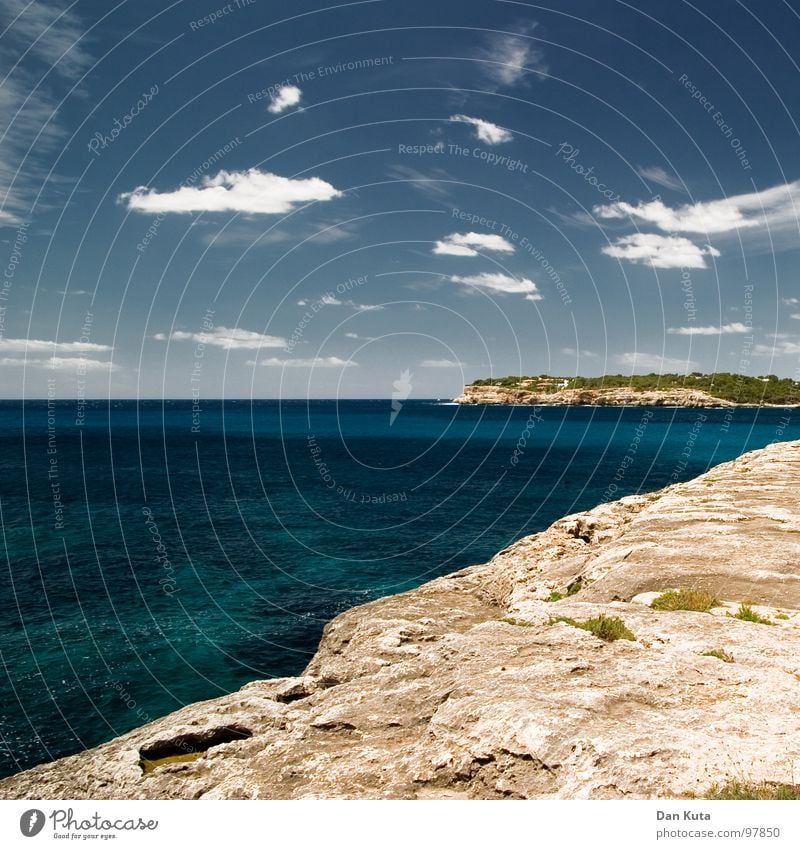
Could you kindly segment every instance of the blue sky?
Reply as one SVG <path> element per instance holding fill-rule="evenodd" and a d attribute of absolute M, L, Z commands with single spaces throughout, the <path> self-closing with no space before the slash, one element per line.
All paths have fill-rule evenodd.
<path fill-rule="evenodd" d="M 267 3 L 39 2 L 4 0 L 0 49 L 3 70 L 0 154 L 0 365 L 2 397 L 348 397 L 389 397 L 403 372 L 412 397 L 450 397 L 475 377 L 524 373 L 588 374 L 699 370 L 796 376 L 800 355 L 800 287 L 798 280 L 800 3 L 562 1 L 544 5 L 489 0 L 452 2 Z"/>

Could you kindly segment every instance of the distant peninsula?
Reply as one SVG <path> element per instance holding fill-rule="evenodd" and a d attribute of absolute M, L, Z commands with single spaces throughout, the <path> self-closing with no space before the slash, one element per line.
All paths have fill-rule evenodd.
<path fill-rule="evenodd" d="M 455 403 L 467 405 L 630 406 L 720 407 L 755 406 L 789 407 L 800 405 L 800 383 L 791 379 L 768 375 L 755 377 L 731 373 L 706 374 L 695 372 L 689 374 L 606 375 L 599 377 L 560 377 L 543 374 L 538 376 L 514 376 L 480 379 L 464 387 L 463 393 L 454 399 Z"/>

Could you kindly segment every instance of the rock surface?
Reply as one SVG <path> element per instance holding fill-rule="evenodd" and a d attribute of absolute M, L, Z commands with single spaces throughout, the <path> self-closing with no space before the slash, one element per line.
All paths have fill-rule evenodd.
<path fill-rule="evenodd" d="M 404 594 L 381 599 L 342 614 L 328 625 L 317 653 L 302 677 L 255 682 L 228 696 L 193 705 L 89 751 L 29 770 L 0 782 L 0 798 L 268 798 L 339 797 L 404 798 L 641 798 L 704 794 L 713 783 L 731 780 L 795 782 L 800 771 L 800 481 L 800 442 L 777 444 L 717 467 L 697 479 L 652 494 L 630 497 L 560 520 L 544 532 L 520 540 L 488 562 L 436 580 Z M 648 606 L 654 595 L 668 588 L 702 588 L 722 602 L 709 612 L 658 611 Z M 637 639 L 606 642 L 555 617 L 585 620 L 600 614 L 621 617 Z M 144 775 L 141 759 L 193 753 L 200 757 L 159 765 Z M 772 625 L 729 617 L 745 599 Z M 580 591 L 554 602 L 544 601 L 552 592 Z M 726 652 L 726 660 L 705 653 Z"/>
<path fill-rule="evenodd" d="M 454 399 L 455 403 L 466 405 L 483 404 L 559 406 L 563 405 L 616 406 L 670 406 L 693 407 L 736 407 L 736 403 L 718 398 L 700 390 L 678 389 L 643 391 L 626 388 L 592 389 L 566 389 L 553 392 L 541 392 L 525 389 L 516 389 L 495 385 L 468 386 L 464 387 L 463 393 Z"/>

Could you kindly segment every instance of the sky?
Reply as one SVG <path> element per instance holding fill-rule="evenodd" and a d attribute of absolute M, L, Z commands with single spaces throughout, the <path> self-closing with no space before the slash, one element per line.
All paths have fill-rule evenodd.
<path fill-rule="evenodd" d="M 800 156 L 800 2 L 564 0 L 543 5 L 506 0 L 314 2 L 132 2 L 3 0 L 0 10 L 0 398 L 325 398 L 452 397 L 472 379 L 513 374 L 580 374 L 721 371 L 800 378 Z"/>

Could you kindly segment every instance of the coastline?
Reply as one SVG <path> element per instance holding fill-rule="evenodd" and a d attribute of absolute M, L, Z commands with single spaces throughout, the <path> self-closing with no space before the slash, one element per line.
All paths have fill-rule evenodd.
<path fill-rule="evenodd" d="M 476 405 L 495 406 L 537 406 L 642 407 L 722 409 L 740 408 L 796 409 L 800 404 L 745 403 L 723 399 L 699 390 L 684 389 L 642 390 L 615 387 L 599 389 L 566 389 L 553 392 L 534 391 L 529 389 L 509 388 L 496 384 L 481 385 L 466 385 L 461 394 L 453 398 L 453 403 L 466 406 Z"/>
<path fill-rule="evenodd" d="M 634 798 L 702 795 L 712 784 L 737 779 L 792 782 L 800 759 L 800 720 L 786 706 L 796 704 L 800 665 L 800 511 L 794 487 L 800 473 L 800 442 L 785 442 L 745 454 L 690 481 L 644 495 L 631 496 L 561 519 L 543 532 L 519 540 L 489 561 L 345 612 L 327 625 L 316 654 L 301 677 L 252 682 L 229 696 L 191 705 L 95 748 L 0 781 L 1 798 Z M 655 611 L 648 605 L 659 591 L 701 587 L 722 602 L 709 613 Z M 635 637 L 608 643 L 569 623 L 599 616 L 621 617 Z M 742 601 L 750 601 L 769 625 L 733 618 Z M 729 663 L 706 653 L 718 650 L 733 657 Z"/>

